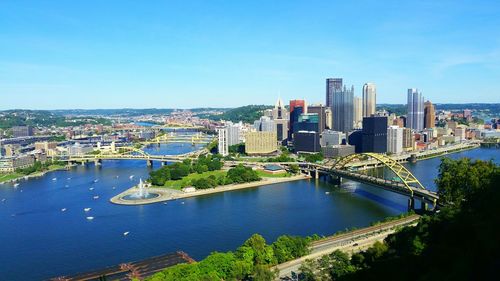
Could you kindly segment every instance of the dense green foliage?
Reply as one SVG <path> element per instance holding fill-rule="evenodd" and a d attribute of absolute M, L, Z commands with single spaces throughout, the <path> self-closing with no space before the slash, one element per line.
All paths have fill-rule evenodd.
<path fill-rule="evenodd" d="M 183 281 L 206 280 L 240 280 L 271 281 L 276 277 L 276 273 L 271 271 L 270 267 L 280 262 L 284 262 L 304 255 L 308 253 L 309 239 L 305 238 L 290 236 L 280 236 L 272 245 L 267 245 L 265 239 L 257 234 L 255 234 L 234 252 L 221 253 L 217 252 L 212 253 L 206 258 L 199 262 L 190 264 L 180 264 L 166 269 L 147 279 L 149 281 Z"/>
<path fill-rule="evenodd" d="M 305 156 L 305 160 L 306 162 L 315 163 L 323 160 L 324 158 L 324 157 L 323 153 L 317 153 L 313 154 L 306 154 Z"/>
<path fill-rule="evenodd" d="M 17 169 L 16 172 L 21 174 L 28 175 L 37 172 L 41 172 L 49 170 L 50 166 L 57 166 L 64 167 L 65 163 L 61 161 L 55 160 L 51 161 L 44 161 L 46 162 L 35 161 L 33 166 L 21 169 Z"/>
<path fill-rule="evenodd" d="M 261 179 L 257 173 L 257 172 L 252 169 L 253 168 L 242 166 L 244 165 L 240 164 L 239 165 L 235 167 L 230 169 L 227 173 L 227 177 L 231 183 L 244 183 L 248 182 L 257 181 Z"/>
<path fill-rule="evenodd" d="M 491 162 L 473 161 L 466 159 L 457 160 L 443 159 L 439 169 L 439 176 L 436 182 L 444 207 L 436 214 L 422 217 L 417 226 L 404 228 L 386 239 L 384 243 L 378 243 L 366 251 L 353 255 L 350 260 L 338 254 L 323 263 L 310 262 L 303 267 L 305 280 L 324 280 L 324 275 L 335 280 L 492 280 L 498 278 L 500 257 L 500 212 L 500 190 L 497 185 L 500 180 L 500 167 Z"/>
<path fill-rule="evenodd" d="M 229 153 L 238 154 L 245 154 L 245 144 L 243 143 L 239 143 L 241 144 L 237 144 L 229 146 L 228 149 Z"/>
<path fill-rule="evenodd" d="M 226 120 L 234 122 L 238 122 L 242 121 L 248 123 L 252 123 L 256 120 L 263 116 L 263 110 L 272 108 L 272 106 L 264 105 L 248 105 L 246 106 L 231 109 L 219 115 L 212 115 L 206 116 L 210 119 L 215 120 Z"/>
<path fill-rule="evenodd" d="M 202 155 L 197 160 L 193 162 L 188 159 L 180 163 L 175 163 L 171 165 L 166 165 L 154 171 L 151 171 L 149 180 L 153 185 L 162 186 L 169 180 L 179 180 L 185 177 L 191 173 L 195 172 L 200 174 L 207 171 L 213 171 L 220 170 L 223 165 L 220 155 L 213 156 L 211 155 L 206 156 Z"/>

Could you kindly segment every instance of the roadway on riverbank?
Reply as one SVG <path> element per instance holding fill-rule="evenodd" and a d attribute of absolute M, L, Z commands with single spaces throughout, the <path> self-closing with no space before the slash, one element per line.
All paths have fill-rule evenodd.
<path fill-rule="evenodd" d="M 297 259 L 280 264 L 274 267 L 279 271 L 278 280 L 280 280 L 290 276 L 292 271 L 298 273 L 300 266 L 307 260 L 314 260 L 338 250 L 351 254 L 365 250 L 373 245 L 376 241 L 382 241 L 389 235 L 395 232 L 399 227 L 406 226 L 413 226 L 417 224 L 417 220 L 421 217 L 418 215 L 410 215 L 410 216 L 400 219 L 364 228 L 333 236 L 313 242 L 310 249 L 311 250 L 310 254 Z"/>

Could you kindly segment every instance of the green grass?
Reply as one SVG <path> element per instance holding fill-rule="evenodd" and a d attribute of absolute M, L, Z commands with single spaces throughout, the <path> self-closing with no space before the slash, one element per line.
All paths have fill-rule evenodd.
<path fill-rule="evenodd" d="M 20 173 L 12 172 L 14 173 L 0 174 L 0 182 L 8 181 L 19 178 L 19 177 L 23 177 L 24 175 Z"/>
<path fill-rule="evenodd" d="M 290 177 L 291 175 L 290 173 L 286 172 L 287 173 L 273 174 L 267 173 L 261 170 L 257 170 L 257 174 L 261 177 L 266 178 L 279 178 Z"/>
<path fill-rule="evenodd" d="M 216 177 L 225 176 L 226 172 L 226 171 L 219 170 L 217 171 L 211 171 L 205 172 L 201 174 L 195 173 L 189 175 L 179 180 L 171 180 L 167 181 L 163 187 L 180 190 L 181 189 L 185 187 L 190 185 L 191 180 L 195 179 L 204 178 L 213 175 Z"/>

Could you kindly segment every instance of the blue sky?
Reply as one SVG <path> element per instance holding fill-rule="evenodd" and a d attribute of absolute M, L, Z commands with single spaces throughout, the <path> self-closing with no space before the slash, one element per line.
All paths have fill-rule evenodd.
<path fill-rule="evenodd" d="M 134 107 L 183 108 L 209 106 L 229 107 L 250 104 L 273 104 L 280 93 L 283 99 L 304 98 L 311 102 L 324 102 L 326 77 L 342 77 L 348 85 L 354 84 L 356 94 L 360 96 L 363 82 L 377 83 L 378 103 L 406 103 L 406 88 L 417 87 L 434 103 L 500 102 L 500 1 L 442 1 L 438 0 L 408 1 L 342 1 L 244 0 L 114 1 L 48 1 L 1 0 L 0 5 L 0 109 L 15 108 L 49 109 L 62 108 L 111 108 Z"/>

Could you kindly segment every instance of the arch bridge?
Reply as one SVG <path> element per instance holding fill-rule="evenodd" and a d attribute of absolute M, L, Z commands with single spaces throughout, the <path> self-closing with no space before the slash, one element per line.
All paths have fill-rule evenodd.
<path fill-rule="evenodd" d="M 405 167 L 400 163 L 393 159 L 385 155 L 376 153 L 356 153 L 340 158 L 330 166 L 322 165 L 316 165 L 317 172 L 329 174 L 339 183 L 342 181 L 342 178 L 347 178 L 356 181 L 362 182 L 382 188 L 389 191 L 404 195 L 409 197 L 408 206 L 410 209 L 414 209 L 414 199 L 420 199 L 425 209 L 429 202 L 435 207 L 439 198 L 436 193 L 425 188 L 419 180 Z M 387 178 L 384 169 L 381 172 L 373 169 L 368 169 L 373 165 L 364 165 L 364 163 L 368 163 L 372 164 L 375 160 L 376 164 L 375 167 L 381 167 L 389 169 L 391 178 Z"/>
<path fill-rule="evenodd" d="M 82 163 L 82 164 L 93 161 L 96 165 L 101 164 L 103 160 L 143 160 L 147 161 L 147 166 L 152 166 L 154 160 L 163 164 L 170 162 L 181 162 L 186 159 L 199 156 L 201 154 L 207 153 L 205 149 L 200 150 L 178 155 L 157 155 L 149 154 L 142 150 L 134 147 L 120 147 L 118 153 L 106 153 L 94 154 L 76 155 L 61 159 L 62 161 L 66 161 L 69 163 Z"/>

